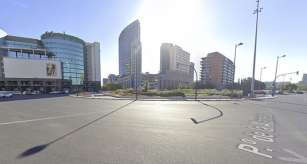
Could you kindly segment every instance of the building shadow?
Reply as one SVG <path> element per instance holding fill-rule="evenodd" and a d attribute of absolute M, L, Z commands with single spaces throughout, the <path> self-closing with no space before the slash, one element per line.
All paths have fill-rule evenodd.
<path fill-rule="evenodd" d="M 136 101 L 134 100 L 106 114 L 99 117 L 94 120 L 87 123 L 65 134 L 64 135 L 57 138 L 53 140 L 48 143 L 40 145 L 35 146 L 26 150 L 17 156 L 18 160 L 19 159 L 34 155 L 44 150 L 49 146 L 63 139 L 68 136 L 73 134 L 79 131 L 84 128 L 85 128 L 98 121 L 105 118 L 114 113 L 122 109 L 132 103 Z"/>
<path fill-rule="evenodd" d="M 1 102 L 14 101 L 23 100 L 38 99 L 51 98 L 58 97 L 62 97 L 69 96 L 69 94 L 39 94 L 37 95 L 14 95 L 13 97 L 7 98 L 0 98 L 0 104 Z"/>

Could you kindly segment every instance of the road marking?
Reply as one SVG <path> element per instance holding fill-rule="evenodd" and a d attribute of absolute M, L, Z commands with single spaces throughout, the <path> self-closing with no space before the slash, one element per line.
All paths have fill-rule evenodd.
<path fill-rule="evenodd" d="M 305 157 L 291 150 L 287 149 L 283 149 L 284 151 L 296 157 L 297 158 L 285 157 L 279 157 L 280 160 L 282 160 L 290 162 L 303 163 L 307 163 L 307 157 Z"/>
<path fill-rule="evenodd" d="M 268 148 L 265 150 L 272 152 L 273 150 L 269 148 Z"/>
<path fill-rule="evenodd" d="M 242 140 L 241 138 L 241 141 L 249 144 L 255 145 L 256 143 L 256 142 L 252 140 L 247 138 L 243 138 Z"/>
<path fill-rule="evenodd" d="M 10 122 L 6 122 L 0 123 L 0 127 L 2 125 L 6 125 L 19 124 L 33 122 L 48 120 L 53 120 L 57 119 L 70 118 L 83 116 L 95 114 L 100 113 L 102 112 L 91 112 L 89 113 L 81 113 L 70 115 L 59 116 L 51 117 L 40 118 L 27 120 L 14 121 Z"/>
<path fill-rule="evenodd" d="M 239 144 L 238 147 L 238 149 L 249 152 L 254 153 L 254 154 L 262 156 L 268 158 L 272 158 L 272 156 L 270 155 L 259 152 L 259 149 L 256 147 L 251 145 L 243 144 Z"/>

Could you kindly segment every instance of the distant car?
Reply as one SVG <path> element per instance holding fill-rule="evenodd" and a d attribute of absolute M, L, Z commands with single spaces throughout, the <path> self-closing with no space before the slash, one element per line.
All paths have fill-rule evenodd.
<path fill-rule="evenodd" d="M 296 94 L 304 94 L 304 92 L 302 91 L 296 91 Z"/>
<path fill-rule="evenodd" d="M 37 91 L 35 90 L 30 93 L 33 95 L 41 94 L 40 93 L 40 91 Z"/>
<path fill-rule="evenodd" d="M 15 95 L 20 95 L 23 94 L 19 91 L 13 91 L 12 93 Z"/>
<path fill-rule="evenodd" d="M 0 91 L 0 98 L 9 98 L 13 96 L 13 93 L 12 92 L 4 91 Z"/>
<path fill-rule="evenodd" d="M 49 92 L 49 94 L 62 94 L 64 92 L 60 91 L 51 91 L 53 92 Z"/>
<path fill-rule="evenodd" d="M 31 95 L 33 93 L 31 91 L 27 90 L 28 91 L 23 91 L 22 94 L 25 95 Z"/>

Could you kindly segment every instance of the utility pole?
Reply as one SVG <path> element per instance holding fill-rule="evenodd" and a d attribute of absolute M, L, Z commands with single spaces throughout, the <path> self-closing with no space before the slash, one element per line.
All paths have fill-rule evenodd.
<path fill-rule="evenodd" d="M 254 10 L 254 14 L 256 14 L 256 24 L 255 39 L 254 51 L 253 64 L 253 71 L 251 85 L 251 95 L 249 96 L 254 97 L 254 93 L 255 79 L 255 69 L 256 61 L 257 47 L 257 43 L 258 27 L 258 22 L 259 12 L 261 12 L 262 8 L 259 8 L 259 4 L 260 0 L 256 0 L 257 4 L 257 8 L 258 9 Z"/>

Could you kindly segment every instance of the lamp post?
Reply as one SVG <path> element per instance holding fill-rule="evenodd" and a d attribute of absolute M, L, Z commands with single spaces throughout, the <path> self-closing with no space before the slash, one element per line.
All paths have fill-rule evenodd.
<path fill-rule="evenodd" d="M 237 47 L 243 45 L 243 43 L 241 42 L 237 44 L 235 44 L 234 60 L 233 61 L 234 66 L 233 79 L 233 83 L 232 87 L 234 90 L 235 77 L 236 63 L 236 57 Z"/>
<path fill-rule="evenodd" d="M 283 56 L 277 56 L 276 66 L 275 75 L 273 83 L 272 96 L 275 96 L 276 88 L 276 80 L 277 76 L 278 64 L 280 58 L 283 58 L 287 56 L 285 55 L 281 55 Z"/>
<path fill-rule="evenodd" d="M 265 68 L 266 70 L 266 67 L 261 67 L 260 76 L 260 82 L 262 78 L 262 72 Z"/>
<path fill-rule="evenodd" d="M 255 11 L 254 9 L 254 14 L 256 14 L 256 23 L 255 38 L 254 52 L 253 63 L 253 71 L 251 85 L 251 95 L 249 96 L 254 97 L 254 93 L 255 77 L 255 70 L 256 60 L 257 46 L 257 42 L 258 26 L 258 20 L 259 12 L 261 12 L 262 8 L 259 8 L 259 4 L 260 0 L 255 1 L 257 2 L 257 7 Z"/>

